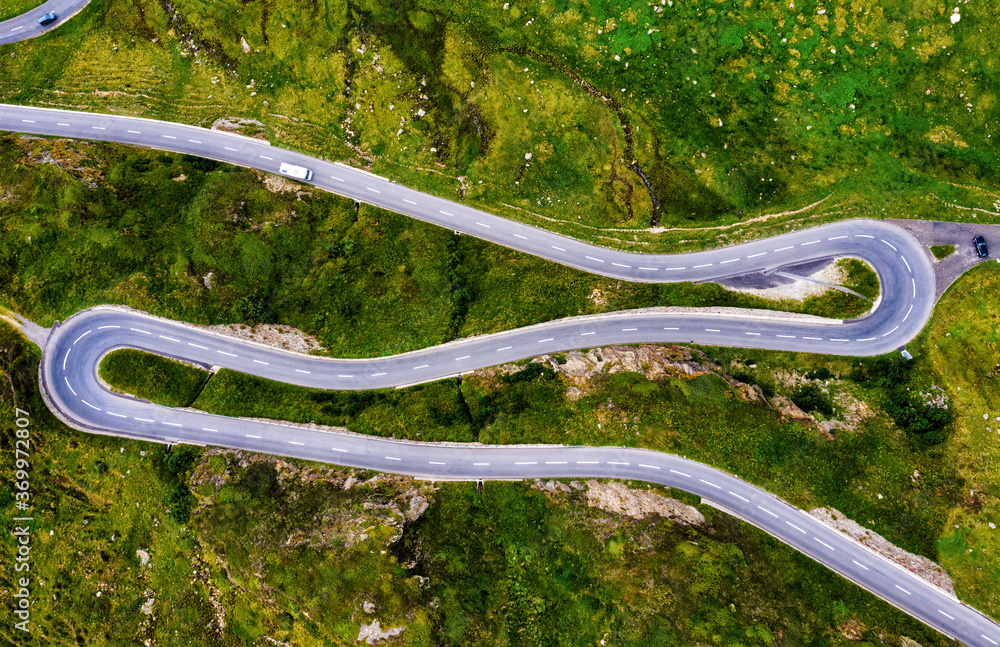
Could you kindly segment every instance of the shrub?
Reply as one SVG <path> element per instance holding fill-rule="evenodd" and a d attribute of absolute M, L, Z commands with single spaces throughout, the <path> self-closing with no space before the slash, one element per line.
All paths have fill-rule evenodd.
<path fill-rule="evenodd" d="M 831 370 L 825 367 L 821 367 L 805 374 L 805 378 L 812 380 L 826 380 L 835 377 Z"/>
<path fill-rule="evenodd" d="M 796 391 L 791 398 L 794 403 L 801 409 L 807 412 L 818 411 L 824 415 L 829 416 L 833 414 L 833 408 L 829 396 L 822 391 L 816 384 L 806 384 Z"/>

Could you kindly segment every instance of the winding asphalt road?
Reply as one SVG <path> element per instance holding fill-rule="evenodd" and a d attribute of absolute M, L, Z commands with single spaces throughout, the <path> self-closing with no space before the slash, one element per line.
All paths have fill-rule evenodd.
<path fill-rule="evenodd" d="M 0 45 L 16 42 L 40 36 L 58 27 L 71 18 L 89 4 L 90 0 L 50 0 L 38 7 L 6 21 L 0 22 Z M 39 25 L 37 21 L 42 16 L 50 12 L 56 13 L 57 20 L 46 25 Z"/>
<path fill-rule="evenodd" d="M 630 281 L 703 281 L 751 272 L 776 271 L 788 265 L 845 255 L 865 258 L 879 274 L 883 296 L 872 315 L 849 322 L 786 319 L 767 313 L 749 316 L 682 315 L 648 311 L 565 319 L 502 333 L 463 340 L 401 355 L 361 360 L 328 359 L 297 355 L 221 336 L 186 325 L 113 308 L 95 308 L 78 313 L 52 331 L 45 345 L 39 378 L 48 404 L 69 425 L 89 431 L 149 440 L 217 445 L 435 479 L 502 479 L 592 477 L 644 480 L 689 491 L 757 526 L 931 626 L 969 645 L 1000 646 L 1000 628 L 988 618 L 782 501 L 721 471 L 671 455 L 626 448 L 538 446 L 482 447 L 403 442 L 214 416 L 194 411 L 171 409 L 109 393 L 96 378 L 100 357 L 115 348 L 136 348 L 210 366 L 221 366 L 293 384 L 330 389 L 369 389 L 417 383 L 542 354 L 606 344 L 681 342 L 853 355 L 873 355 L 899 348 L 923 327 L 934 304 L 934 276 L 928 255 L 911 235 L 889 223 L 865 220 L 845 221 L 728 248 L 678 255 L 639 255 L 602 249 L 397 185 L 365 172 L 272 147 L 261 141 L 190 126 L 136 118 L 0 105 L 0 130 L 110 141 L 187 153 L 272 172 L 284 161 L 313 169 L 316 187 L 587 271 Z"/>

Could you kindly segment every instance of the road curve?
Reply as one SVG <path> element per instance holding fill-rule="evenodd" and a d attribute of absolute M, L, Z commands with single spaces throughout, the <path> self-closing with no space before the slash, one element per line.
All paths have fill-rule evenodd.
<path fill-rule="evenodd" d="M 734 513 L 949 636 L 970 645 L 1000 646 L 1000 628 L 986 617 L 783 502 L 723 472 L 674 456 L 636 449 L 580 447 L 469 447 L 405 442 L 325 432 L 166 408 L 109 393 L 95 377 L 100 358 L 112 349 L 131 347 L 202 364 L 224 367 L 298 385 L 331 389 L 369 389 L 416 383 L 547 353 L 605 344 L 681 342 L 868 356 L 899 348 L 922 328 L 933 307 L 934 277 L 928 256 L 914 238 L 893 224 L 867 220 L 845 221 L 722 249 L 676 255 L 640 255 L 603 249 L 400 186 L 365 172 L 272 147 L 261 141 L 195 127 L 142 119 L 47 109 L 0 106 L 0 130 L 110 141 L 186 153 L 271 172 L 283 161 L 311 168 L 319 188 L 597 274 L 632 281 L 652 282 L 706 280 L 751 272 L 774 271 L 789 265 L 838 256 L 859 256 L 873 265 L 882 283 L 882 299 L 872 315 L 851 322 L 794 321 L 763 313 L 758 317 L 667 314 L 647 311 L 565 319 L 388 357 L 348 360 L 301 356 L 212 334 L 186 325 L 111 308 L 97 308 L 78 313 L 52 331 L 45 346 L 39 378 L 48 403 L 68 424 L 85 430 L 151 440 L 211 444 L 435 479 L 467 479 L 603 477 L 644 480 L 690 491 Z"/>
<path fill-rule="evenodd" d="M 539 338 L 529 356 L 601 343 L 680 342 L 846 355 L 875 355 L 898 349 L 919 332 L 930 315 L 934 301 L 934 276 L 930 257 L 910 234 L 892 224 L 871 220 L 844 221 L 758 241 L 718 249 L 674 255 L 644 255 L 604 249 L 407 188 L 360 170 L 271 146 L 258 140 L 192 126 L 138 118 L 0 104 L 0 130 L 108 141 L 186 153 L 274 173 L 283 161 L 313 169 L 312 184 L 318 188 L 595 274 L 629 281 L 648 282 L 706 281 L 753 272 L 772 272 L 794 264 L 839 256 L 856 256 L 868 260 L 880 277 L 882 298 L 877 309 L 869 316 L 840 325 L 714 317 L 702 320 L 685 318 L 683 325 L 671 318 L 635 316 L 636 325 L 605 326 L 598 337 L 584 339 L 592 331 L 575 328 L 571 319 L 547 339 Z M 451 366 L 450 374 L 482 366 L 474 361 Z M 495 355 L 487 365 L 511 359 L 509 355 Z M 385 381 L 352 387 L 367 388 L 390 385 Z"/>
<path fill-rule="evenodd" d="M 65 422 L 82 430 L 148 440 L 216 445 L 380 471 L 443 480 L 562 478 L 609 478 L 647 481 L 691 492 L 753 524 L 941 632 L 970 646 L 995 647 L 1000 643 L 1000 627 L 985 616 L 785 502 L 722 471 L 676 456 L 647 450 L 610 447 L 521 446 L 473 446 L 411 442 L 326 432 L 287 425 L 235 419 L 188 410 L 173 409 L 110 393 L 96 378 L 100 359 L 114 348 L 135 348 L 207 365 L 218 365 L 292 383 L 330 388 L 367 388 L 405 382 L 425 364 L 445 373 L 465 355 L 481 366 L 497 362 L 497 339 L 505 339 L 521 350 L 503 356 L 500 361 L 531 355 L 537 341 L 518 338 L 518 331 L 469 340 L 397 356 L 365 360 L 331 360 L 299 355 L 217 334 L 180 323 L 112 307 L 100 307 L 81 312 L 53 329 L 45 344 L 39 380 L 47 403 Z"/>
<path fill-rule="evenodd" d="M 89 4 L 90 0 L 50 0 L 41 5 L 20 15 L 0 23 L 0 45 L 21 41 L 40 36 L 58 27 L 71 18 Z M 38 19 L 45 14 L 53 11 L 57 16 L 57 20 L 46 25 L 38 25 Z"/>

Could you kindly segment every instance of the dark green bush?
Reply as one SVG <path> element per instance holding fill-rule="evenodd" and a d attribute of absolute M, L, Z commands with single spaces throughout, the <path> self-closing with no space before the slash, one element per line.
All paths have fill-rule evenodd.
<path fill-rule="evenodd" d="M 799 388 L 791 397 L 792 401 L 802 410 L 808 412 L 817 411 L 827 416 L 833 415 L 833 410 L 832 403 L 828 394 L 824 393 L 816 384 L 806 384 Z"/>

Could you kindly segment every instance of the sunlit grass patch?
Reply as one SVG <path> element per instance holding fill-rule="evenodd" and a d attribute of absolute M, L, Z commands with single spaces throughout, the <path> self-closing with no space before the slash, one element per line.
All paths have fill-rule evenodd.
<path fill-rule="evenodd" d="M 118 393 L 126 393 L 169 407 L 187 407 L 194 401 L 209 375 L 206 370 L 164 357 L 132 349 L 121 349 L 112 352 L 105 356 L 99 367 L 99 377 Z"/>

